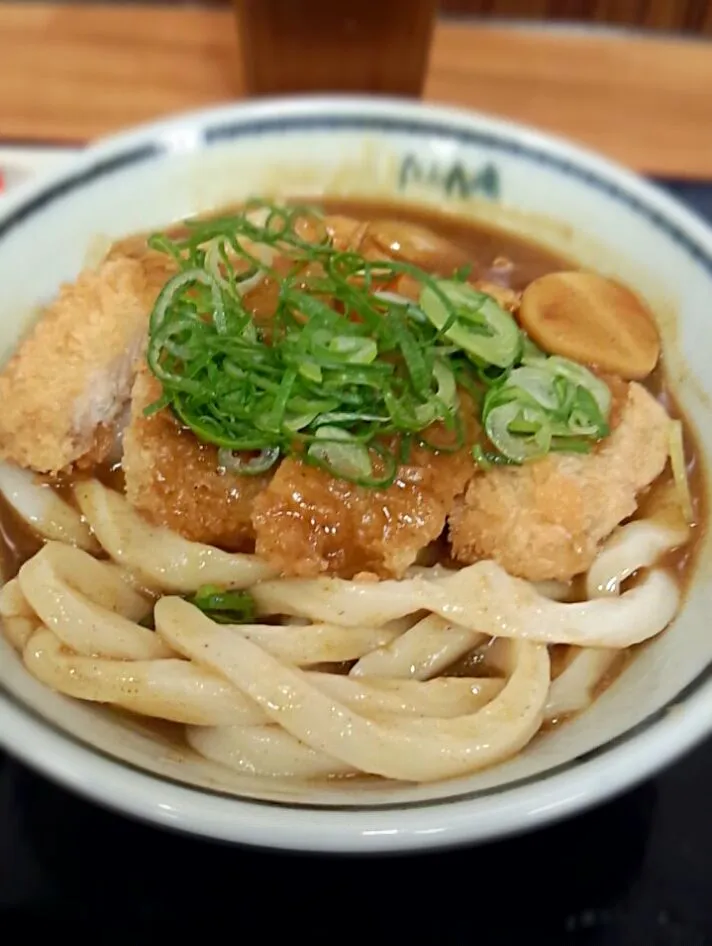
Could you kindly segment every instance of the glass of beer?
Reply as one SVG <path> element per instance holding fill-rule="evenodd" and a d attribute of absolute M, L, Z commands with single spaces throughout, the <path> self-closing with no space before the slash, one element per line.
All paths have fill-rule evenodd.
<path fill-rule="evenodd" d="M 259 0 L 235 0 L 246 91 L 248 95 L 273 95 L 291 93 L 378 93 L 416 97 L 421 94 L 426 75 L 428 55 L 438 0 Z"/>

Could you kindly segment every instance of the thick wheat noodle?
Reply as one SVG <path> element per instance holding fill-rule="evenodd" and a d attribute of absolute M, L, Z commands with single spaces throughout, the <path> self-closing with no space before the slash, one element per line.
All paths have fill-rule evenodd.
<path fill-rule="evenodd" d="M 114 560 L 139 576 L 149 588 L 167 592 L 186 593 L 194 592 L 202 585 L 211 584 L 236 589 L 246 588 L 258 581 L 274 574 L 274 570 L 255 555 L 228 553 L 214 547 L 187 540 L 166 528 L 151 525 L 136 512 L 122 495 L 107 488 L 95 480 L 79 482 L 73 490 L 82 511 L 103 548 Z"/>
<path fill-rule="evenodd" d="M 572 586 L 571 582 L 567 582 L 552 580 L 546 580 L 531 583 L 537 592 L 543 596 L 552 600 L 564 602 L 570 599 L 572 591 Z"/>
<path fill-rule="evenodd" d="M 164 597 L 155 605 L 156 631 L 177 651 L 222 674 L 261 706 L 266 714 L 298 740 L 363 772 L 410 781 L 427 781 L 468 773 L 506 758 L 524 746 L 539 727 L 549 684 L 549 657 L 545 647 L 524 642 L 514 643 L 516 656 L 514 672 L 499 695 L 478 712 L 454 719 L 392 717 L 387 724 L 368 720 L 318 690 L 302 671 L 283 665 L 239 633 L 239 628 L 216 626 L 198 610 L 179 598 Z"/>
<path fill-rule="evenodd" d="M 40 624 L 38 617 L 32 610 L 23 595 L 16 578 L 13 578 L 0 589 L 0 617 L 5 635 L 13 648 L 21 654 L 27 642 Z"/>
<path fill-rule="evenodd" d="M 265 716 L 257 706 L 223 678 L 187 660 L 172 658 L 148 660 L 116 660 L 78 655 L 67 650 L 53 632 L 41 627 L 32 636 L 24 648 L 23 660 L 30 673 L 51 688 L 73 698 L 117 705 L 136 713 L 181 723 L 206 726 L 221 726 L 238 722 L 242 725 L 255 725 L 265 722 Z"/>
<path fill-rule="evenodd" d="M 493 561 L 481 561 L 449 576 L 431 580 L 423 577 L 375 583 L 347 581 L 338 578 L 298 579 L 266 581 L 255 586 L 253 593 L 263 613 L 299 613 L 317 621 L 331 621 L 345 625 L 378 625 L 419 609 L 428 610 L 460 625 L 492 636 L 518 639 L 545 644 L 557 643 L 624 648 L 648 639 L 663 630 L 675 615 L 679 601 L 679 590 L 673 578 L 663 570 L 651 570 L 640 583 L 617 598 L 570 603 L 552 601 L 539 593 L 527 582 L 509 575 Z"/>
<path fill-rule="evenodd" d="M 143 524 L 120 495 L 90 482 L 83 498 L 100 530 L 114 536 L 113 562 L 98 561 L 81 549 L 49 541 L 0 592 L 0 612 L 9 638 L 35 677 L 65 695 L 119 706 L 137 713 L 187 724 L 190 744 L 208 758 L 252 774 L 310 778 L 365 772 L 398 779 L 421 781 L 468 773 L 505 758 L 524 746 L 546 718 L 584 708 L 619 649 L 662 629 L 672 617 L 678 601 L 677 588 L 665 572 L 654 568 L 636 587 L 620 595 L 621 583 L 636 570 L 653 566 L 662 553 L 686 540 L 679 527 L 652 521 L 632 523 L 616 531 L 586 577 L 591 601 L 566 605 L 546 597 L 564 597 L 564 589 L 514 580 L 490 561 L 458 571 L 422 568 L 401 582 L 358 583 L 332 579 L 273 581 L 254 556 L 230 556 Z M 180 598 L 161 598 L 155 606 L 157 634 L 136 623 L 151 611 L 152 597 L 138 589 L 148 584 L 154 591 L 193 590 L 228 568 L 234 587 L 250 586 L 262 614 L 294 616 L 295 625 L 218 626 Z M 489 664 L 510 679 L 433 678 L 490 636 L 498 636 Z M 593 642 L 613 644 L 581 648 L 550 687 L 547 643 Z M 189 548 L 164 587 L 150 560 L 155 548 L 165 551 L 174 540 Z M 311 665 L 357 659 L 349 676 L 306 669 Z M 424 610 L 432 612 L 413 624 L 415 613 Z M 204 548 L 225 559 L 201 556 Z"/>
<path fill-rule="evenodd" d="M 664 554 L 685 543 L 689 538 L 689 530 L 684 523 L 674 524 L 649 518 L 631 522 L 615 530 L 604 545 L 587 574 L 586 583 L 587 598 L 591 599 L 599 597 L 618 595 L 623 582 L 638 570 L 654 566 Z"/>
<path fill-rule="evenodd" d="M 145 715 L 198 726 L 251 726 L 268 724 L 269 719 L 255 703 L 221 677 L 188 660 L 173 658 L 150 660 L 122 661 L 78 655 L 67 650 L 50 630 L 36 628 L 24 649 L 24 661 L 29 671 L 48 686 L 68 696 L 89 701 L 115 704 Z M 334 674 L 311 672 L 306 676 L 317 689 L 334 696 L 366 716 L 381 717 L 394 714 L 451 717 L 471 712 L 487 703 L 501 691 L 504 682 L 498 679 L 450 678 L 427 682 L 374 680 L 364 683 Z"/>
<path fill-rule="evenodd" d="M 150 600 L 131 590 L 125 579 L 125 572 L 112 564 L 97 561 L 84 553 L 74 550 L 67 557 L 64 546 L 48 545 L 22 567 L 20 579 L 43 622 L 55 631 L 65 643 L 79 653 L 130 659 L 144 659 L 169 655 L 153 632 L 136 625 L 135 620 L 150 613 Z M 393 640 L 399 631 L 393 628 L 345 628 L 333 625 L 310 625 L 304 626 L 247 625 L 242 632 L 282 660 L 300 665 L 353 660 Z M 73 625 L 66 619 L 70 613 Z"/>
<path fill-rule="evenodd" d="M 42 622 L 67 646 L 78 653 L 112 658 L 140 660 L 170 656 L 172 651 L 153 632 L 135 623 L 150 612 L 150 602 L 127 585 L 114 565 L 96 560 L 81 550 L 56 543 L 49 543 L 22 567 L 17 578 L 24 597 Z"/>
<path fill-rule="evenodd" d="M 23 594 L 17 578 L 13 578 L 0 588 L 0 615 L 4 617 L 11 616 L 20 616 L 28 618 L 36 618 L 35 612 L 31 608 Z"/>
<path fill-rule="evenodd" d="M 438 615 L 430 614 L 402 633 L 390 644 L 363 656 L 349 672 L 352 677 L 377 677 L 402 679 L 428 680 L 438 675 L 467 653 L 487 641 L 487 635 L 447 621 Z M 557 600 L 571 589 L 561 583 L 548 583 L 543 592 Z"/>
<path fill-rule="evenodd" d="M 588 599 L 620 596 L 622 583 L 640 569 L 654 566 L 662 555 L 685 542 L 689 537 L 689 530 L 683 522 L 677 524 L 652 519 L 634 521 L 616 529 L 608 539 L 587 574 L 586 585 Z M 593 702 L 596 688 L 613 664 L 620 651 L 612 648 L 582 648 L 574 654 L 563 671 L 551 684 L 545 715 L 548 720 L 583 710 Z"/>
<path fill-rule="evenodd" d="M 427 680 L 435 676 L 486 639 L 486 635 L 451 623 L 436 615 L 430 614 L 386 646 L 366 654 L 351 668 L 350 675 L 356 677 L 383 677 L 397 679 Z"/>
<path fill-rule="evenodd" d="M 91 656 L 101 649 L 93 637 L 83 644 L 80 654 L 69 653 L 49 630 L 40 630 L 24 653 L 27 667 L 39 680 L 72 697 L 119 705 L 138 713 L 198 725 L 254 725 L 268 721 L 256 705 L 218 678 L 185 661 L 166 659 L 121 661 Z M 323 691 L 339 694 L 349 705 L 356 706 L 365 714 L 407 713 L 450 716 L 471 710 L 492 698 L 501 689 L 502 681 L 458 679 L 434 681 L 429 688 L 406 681 L 376 681 L 372 686 L 325 673 L 311 673 L 310 680 Z M 332 636 L 352 637 L 359 651 L 391 639 L 398 629 L 347 629 L 322 626 L 298 627 L 245 626 L 240 631 L 282 659 L 311 662 L 336 656 Z M 99 569 L 88 567 L 87 556 L 71 555 L 60 564 L 78 584 L 89 576 L 92 584 L 85 584 L 99 610 L 102 599 L 113 601 L 114 608 L 137 615 L 146 611 L 146 601 L 125 588 L 117 568 L 90 560 Z M 15 579 L 0 591 L 0 613 L 26 616 L 29 638 L 39 623 Z M 30 583 L 38 579 L 52 590 L 53 575 L 46 572 L 57 564 L 58 549 L 48 547 L 23 580 Z M 154 635 L 135 625 L 129 635 L 130 657 L 139 652 L 130 638 L 135 634 L 153 641 Z M 93 616 L 111 622 L 115 614 L 97 610 Z M 316 647 L 310 652 L 307 632 L 314 632 Z M 438 626 L 431 627 L 432 640 L 437 640 Z M 287 639 L 294 636 L 298 639 L 293 647 Z M 17 644 L 19 650 L 27 643 L 25 638 Z M 80 643 L 75 635 L 74 647 Z"/>
<path fill-rule="evenodd" d="M 559 719 L 564 716 L 582 711 L 592 702 L 595 689 L 622 651 L 606 648 L 576 648 L 564 670 L 552 681 L 544 714 L 547 720 Z"/>
<path fill-rule="evenodd" d="M 173 658 L 149 660 L 116 660 L 79 655 L 68 650 L 52 632 L 35 624 L 29 639 L 22 647 L 25 665 L 32 675 L 53 689 L 73 698 L 117 705 L 136 713 L 190 725 L 212 727 L 232 725 L 245 727 L 269 724 L 269 719 L 255 703 L 220 676 L 188 660 Z M 412 681 L 371 681 L 363 683 L 333 674 L 312 672 L 306 675 L 319 690 L 337 697 L 347 705 L 370 717 L 381 717 L 393 714 L 451 717 L 470 712 L 488 702 L 500 692 L 504 682 L 497 679 L 442 679 L 424 683 Z"/>
<path fill-rule="evenodd" d="M 89 527 L 78 511 L 64 501 L 50 485 L 38 482 L 34 473 L 16 466 L 0 461 L 0 492 L 15 511 L 36 532 L 45 539 L 60 541 L 97 553 L 100 548 Z"/>
<path fill-rule="evenodd" d="M 350 661 L 390 643 L 398 634 L 398 630 L 386 628 L 352 627 L 346 628 L 331 624 L 309 624 L 304 626 L 240 625 L 240 632 L 279 659 L 299 666 Z"/>
<path fill-rule="evenodd" d="M 343 675 L 312 672 L 306 674 L 309 682 L 322 691 L 369 718 L 376 718 L 394 714 L 406 716 L 452 718 L 469 714 L 487 704 L 500 693 L 506 681 L 498 678 L 481 678 L 453 677 L 422 681 L 403 679 L 355 678 Z"/>
<path fill-rule="evenodd" d="M 187 742 L 202 756 L 245 774 L 264 777 L 314 779 L 354 774 L 356 770 L 340 761 L 303 743 L 278 726 L 266 725 L 247 728 L 236 726 L 205 728 L 190 727 L 187 731 Z"/>
<path fill-rule="evenodd" d="M 12 646 L 18 653 L 22 653 L 27 643 L 35 631 L 40 625 L 36 618 L 30 619 L 18 616 L 10 616 L 8 617 L 3 617 L 3 630 L 6 637 Z"/>
<path fill-rule="evenodd" d="M 20 580 L 43 623 L 55 631 L 65 644 L 81 654 L 138 660 L 169 655 L 165 648 L 152 632 L 136 625 L 134 621 L 150 613 L 150 600 L 131 589 L 123 570 L 112 564 L 97 561 L 85 553 L 50 543 L 21 568 Z M 333 625 L 294 626 L 249 625 L 243 627 L 243 633 L 282 660 L 300 665 L 353 660 L 392 641 L 398 633 L 397 628 L 345 628 Z"/>

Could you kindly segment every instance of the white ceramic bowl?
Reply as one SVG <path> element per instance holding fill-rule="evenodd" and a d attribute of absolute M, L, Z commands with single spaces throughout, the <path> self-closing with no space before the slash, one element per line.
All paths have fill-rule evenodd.
<path fill-rule="evenodd" d="M 479 115 L 389 100 L 320 98 L 260 102 L 205 111 L 138 129 L 89 148 L 57 173 L 11 194 L 0 207 L 0 284 L 3 288 L 0 357 L 14 347 L 36 305 L 52 296 L 61 280 L 71 278 L 106 239 L 156 226 L 254 194 L 346 194 L 426 203 L 510 228 L 627 282 L 649 300 L 659 317 L 668 364 L 688 416 L 699 431 L 703 452 L 712 456 L 711 375 L 704 373 L 712 346 L 712 232 L 687 210 L 641 179 L 599 157 L 535 131 Z M 478 841 L 531 828 L 594 804 L 648 776 L 702 739 L 712 728 L 710 547 L 706 540 L 694 583 L 675 625 L 643 651 L 586 714 L 535 742 L 511 762 L 472 777 L 424 787 L 393 785 L 308 791 L 262 785 L 186 757 L 109 713 L 50 693 L 28 676 L 10 647 L 0 641 L 0 743 L 21 759 L 71 789 L 128 814 L 166 826 L 225 840 L 286 849 L 355 852 L 419 849 Z"/>

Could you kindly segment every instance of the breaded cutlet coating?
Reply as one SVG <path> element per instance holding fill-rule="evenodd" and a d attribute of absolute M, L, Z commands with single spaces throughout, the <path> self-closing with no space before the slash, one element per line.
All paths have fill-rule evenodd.
<path fill-rule="evenodd" d="M 533 581 L 550 579 L 567 580 L 589 568 L 602 542 L 622 520 L 636 512 L 638 494 L 658 477 L 667 463 L 670 419 L 661 404 L 640 384 L 630 383 L 614 431 L 590 455 L 554 455 L 517 467 L 501 467 L 474 476 L 449 519 L 449 536 L 455 558 L 464 564 L 492 558 L 511 574 Z"/>
<path fill-rule="evenodd" d="M 123 466 L 127 498 L 151 522 L 168 527 L 188 539 L 235 551 L 249 550 L 255 540 L 251 519 L 253 500 L 269 482 L 270 476 L 244 476 L 219 470 L 216 446 L 199 442 L 192 432 L 182 427 L 170 410 L 166 409 L 146 417 L 143 410 L 161 396 L 161 386 L 144 363 L 138 371 L 132 394 L 130 422 L 123 435 Z"/>
<path fill-rule="evenodd" d="M 160 286 L 155 278 L 147 278 L 143 265 L 136 259 L 114 258 L 81 273 L 74 283 L 64 285 L 0 374 L 0 456 L 19 465 L 47 474 L 66 469 L 87 454 L 95 455 L 113 440 L 107 433 L 129 399 L 137 357 L 144 347 L 147 319 Z"/>
<path fill-rule="evenodd" d="M 364 488 L 336 478 L 295 458 L 288 458 L 283 461 L 266 490 L 256 499 L 253 520 L 257 536 L 256 552 L 285 575 L 314 576 L 327 573 L 349 578 L 361 572 L 384 577 L 401 577 L 425 547 L 441 535 L 454 500 L 464 489 L 474 467 L 468 450 L 436 454 L 424 448 L 415 447 L 407 465 L 401 466 L 395 483 L 387 489 Z"/>

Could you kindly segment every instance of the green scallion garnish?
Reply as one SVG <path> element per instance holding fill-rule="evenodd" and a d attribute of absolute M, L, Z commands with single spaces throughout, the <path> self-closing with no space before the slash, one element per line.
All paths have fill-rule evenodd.
<path fill-rule="evenodd" d="M 211 585 L 203 585 L 192 595 L 185 599 L 198 608 L 216 623 L 227 624 L 240 624 L 253 622 L 256 616 L 256 606 L 253 598 L 249 593 L 242 591 L 230 591 Z"/>
<path fill-rule="evenodd" d="M 146 413 L 167 407 L 202 441 L 217 445 L 220 466 L 242 476 L 263 474 L 284 456 L 297 456 L 335 476 L 369 488 L 390 486 L 414 442 L 437 450 L 464 447 L 461 389 L 478 408 L 488 438 L 497 455 L 509 462 L 521 462 L 558 449 L 584 450 L 607 432 L 608 388 L 582 366 L 540 353 L 523 334 L 512 316 L 491 297 L 468 284 L 461 270 L 442 280 L 404 261 L 370 260 L 356 252 L 336 250 L 316 209 L 278 206 L 255 199 L 234 215 L 189 223 L 183 236 L 154 235 L 149 245 L 173 258 L 180 269 L 161 291 L 150 320 L 147 362 L 162 387 L 162 396 Z M 268 319 L 254 317 L 246 302 L 249 292 L 265 279 L 275 288 L 273 311 Z M 401 297 L 391 287 L 405 274 L 421 287 L 417 302 Z M 456 447 L 431 442 L 428 428 L 436 424 L 457 437 Z"/>
<path fill-rule="evenodd" d="M 256 614 L 256 606 L 253 598 L 249 593 L 241 591 L 231 591 L 210 585 L 200 586 L 193 595 L 185 596 L 185 600 L 197 607 L 208 617 L 216 623 L 227 624 L 242 624 L 254 621 Z M 154 612 L 152 610 L 139 621 L 139 625 L 151 630 L 155 630 Z"/>
<path fill-rule="evenodd" d="M 521 463 L 553 452 L 588 453 L 595 442 L 608 435 L 609 431 L 607 420 L 611 403 L 610 389 L 586 368 L 562 358 L 545 356 L 527 365 L 515 368 L 490 387 L 485 397 L 482 412 L 483 425 L 489 439 L 499 452 L 513 461 Z"/>

